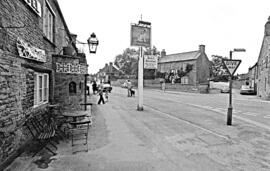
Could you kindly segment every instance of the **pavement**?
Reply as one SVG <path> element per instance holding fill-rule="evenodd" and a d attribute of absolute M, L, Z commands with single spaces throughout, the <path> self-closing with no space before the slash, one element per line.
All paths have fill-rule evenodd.
<path fill-rule="evenodd" d="M 190 111 L 186 110 L 186 116 L 191 118 L 193 122 L 186 119 L 181 119 L 169 114 L 155 109 L 150 106 L 145 106 L 145 110 L 141 112 L 134 110 L 134 103 L 137 99 L 122 97 L 118 95 L 116 90 L 116 95 L 112 95 L 114 99 L 110 98 L 109 102 L 103 105 L 96 105 L 97 100 L 97 96 L 91 95 L 90 101 L 94 103 L 92 110 L 93 123 L 89 132 L 88 143 L 88 152 L 85 151 L 86 146 L 78 146 L 72 147 L 70 140 L 61 141 L 56 151 L 58 155 L 52 156 L 45 151 L 41 151 L 37 156 L 32 157 L 30 152 L 25 152 L 14 161 L 5 171 L 93 171 L 146 171 L 159 170 L 163 171 L 186 170 L 218 170 L 222 171 L 229 170 L 270 170 L 270 132 L 260 128 L 248 124 L 243 121 L 237 121 L 237 125 L 230 127 L 224 126 L 223 120 L 217 117 L 200 117 L 199 112 L 193 113 Z M 122 106 L 117 106 L 120 100 L 128 101 Z M 207 126 L 193 123 L 207 123 Z M 165 135 L 165 131 L 167 127 L 171 127 Z M 209 116 L 213 116 L 211 112 L 207 112 Z M 178 132 L 173 132 L 172 129 L 177 129 Z M 154 128 L 153 124 L 157 124 Z M 233 154 L 229 154 L 232 150 Z"/>

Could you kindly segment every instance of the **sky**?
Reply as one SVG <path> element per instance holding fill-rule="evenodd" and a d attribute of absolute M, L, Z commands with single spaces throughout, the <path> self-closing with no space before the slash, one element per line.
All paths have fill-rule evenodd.
<path fill-rule="evenodd" d="M 248 72 L 248 68 L 254 65 L 258 58 L 264 34 L 264 26 L 270 15 L 270 0 L 262 0 L 258 1 L 252 0 L 170 0 L 163 1 L 157 0 L 84 0 L 58 0 L 61 9 L 70 32 L 78 35 L 77 40 L 85 43 L 93 31 L 99 40 L 99 44 L 96 54 L 89 54 L 87 45 L 82 45 L 86 53 L 89 66 L 88 71 L 90 74 L 98 72 L 106 63 L 113 62 L 115 57 L 119 54 L 122 54 L 125 49 L 130 47 L 130 31 L 131 23 L 136 23 L 140 20 L 151 22 L 152 28 L 152 44 L 159 50 L 165 49 L 167 54 L 171 54 L 198 50 L 200 44 L 205 45 L 206 53 L 210 61 L 214 55 L 229 57 L 229 52 L 235 48 L 244 48 L 247 52 L 234 52 L 232 58 L 243 60 L 236 73 L 240 74 Z"/>

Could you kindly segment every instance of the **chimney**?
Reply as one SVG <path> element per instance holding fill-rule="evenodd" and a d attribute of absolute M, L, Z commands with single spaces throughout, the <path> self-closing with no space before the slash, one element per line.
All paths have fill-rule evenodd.
<path fill-rule="evenodd" d="M 113 63 L 111 61 L 109 64 L 109 72 L 112 73 L 113 69 Z"/>
<path fill-rule="evenodd" d="M 201 53 L 205 53 L 205 45 L 199 45 L 199 50 Z"/>
<path fill-rule="evenodd" d="M 270 17 L 269 15 L 268 20 L 265 25 L 265 36 L 270 36 Z"/>
<path fill-rule="evenodd" d="M 161 52 L 161 57 L 162 57 L 166 56 L 166 52 L 164 48 Z"/>

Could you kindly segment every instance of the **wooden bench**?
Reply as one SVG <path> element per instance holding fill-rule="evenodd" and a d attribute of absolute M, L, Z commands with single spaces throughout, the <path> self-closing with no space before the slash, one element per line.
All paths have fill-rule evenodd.
<path fill-rule="evenodd" d="M 55 136 L 55 130 L 53 124 L 50 124 L 48 120 L 46 118 L 42 117 L 34 116 L 35 117 L 28 118 L 24 125 L 26 126 L 33 138 L 40 146 L 39 146 L 41 151 L 44 148 L 50 152 L 54 155 L 56 155 L 56 153 L 51 150 L 47 145 L 49 144 L 55 148 L 56 149 L 57 149 L 56 145 L 52 142 L 58 142 L 52 138 L 56 137 Z M 33 156 L 34 156 L 40 151 L 36 151 Z"/>

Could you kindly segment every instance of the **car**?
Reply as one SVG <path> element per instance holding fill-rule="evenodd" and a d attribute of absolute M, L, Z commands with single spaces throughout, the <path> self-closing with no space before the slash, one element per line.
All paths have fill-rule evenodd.
<path fill-rule="evenodd" d="M 240 94 L 243 95 L 255 95 L 256 94 L 255 90 L 248 85 L 242 85 L 240 90 Z"/>
<path fill-rule="evenodd" d="M 107 92 L 111 93 L 112 89 L 112 86 L 110 84 L 106 83 L 104 83 L 103 86 L 103 92 L 109 91 Z"/>
<path fill-rule="evenodd" d="M 230 91 L 229 86 L 222 86 L 220 92 L 223 93 L 229 93 Z"/>

